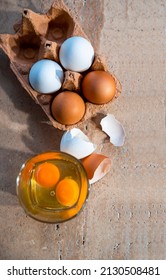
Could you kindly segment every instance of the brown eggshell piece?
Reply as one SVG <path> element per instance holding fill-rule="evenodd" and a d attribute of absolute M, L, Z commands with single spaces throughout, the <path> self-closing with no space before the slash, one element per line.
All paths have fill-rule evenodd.
<path fill-rule="evenodd" d="M 85 104 L 83 100 L 77 93 L 70 91 L 64 91 L 60 93 L 59 93 L 54 99 L 51 106 L 51 109 L 53 117 L 60 123 L 62 124 L 69 125 L 77 123 L 80 119 L 81 120 L 85 113 Z"/>
<path fill-rule="evenodd" d="M 96 182 L 105 176 L 110 170 L 111 164 L 111 160 L 110 158 L 105 156 L 105 155 L 93 153 L 93 154 L 90 155 L 81 160 L 84 167 L 87 173 L 90 183 L 92 184 Z"/>
<path fill-rule="evenodd" d="M 112 100 L 115 95 L 116 91 L 116 84 L 115 80 L 111 74 L 107 72 L 103 71 L 91 71 L 93 72 L 89 72 L 84 78 L 82 82 L 82 91 L 85 98 L 89 101 L 95 104 L 103 104 L 108 102 Z"/>

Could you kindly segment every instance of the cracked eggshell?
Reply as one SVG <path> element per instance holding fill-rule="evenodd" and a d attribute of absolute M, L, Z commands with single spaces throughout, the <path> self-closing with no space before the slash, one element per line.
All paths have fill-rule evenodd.
<path fill-rule="evenodd" d="M 94 153 L 81 160 L 84 167 L 87 173 L 89 179 L 89 183 L 92 184 L 96 182 L 102 178 L 110 171 L 111 165 L 111 160 L 110 158 L 105 156 L 101 154 L 98 154 Z"/>
<path fill-rule="evenodd" d="M 110 114 L 107 115 L 107 116 L 102 119 L 100 123 L 103 131 L 110 137 L 110 141 L 113 145 L 118 147 L 123 146 L 125 139 L 125 132 L 123 127 L 120 122 L 116 119 L 114 115 Z"/>
<path fill-rule="evenodd" d="M 81 159 L 93 153 L 97 146 L 91 142 L 90 141 L 88 137 L 79 129 L 78 128 L 74 128 L 64 133 L 61 139 L 60 146 L 60 151 L 70 154 L 78 159 Z"/>

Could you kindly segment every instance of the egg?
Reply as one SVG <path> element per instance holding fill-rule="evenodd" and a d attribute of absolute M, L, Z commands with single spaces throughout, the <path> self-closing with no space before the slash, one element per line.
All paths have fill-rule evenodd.
<path fill-rule="evenodd" d="M 79 197 L 80 189 L 80 188 L 77 182 L 70 177 L 66 177 L 60 181 L 56 187 L 56 198 L 57 200 L 61 205 L 71 207 L 77 203 Z"/>
<path fill-rule="evenodd" d="M 97 104 L 102 104 L 107 103 L 112 100 L 112 99 L 115 95 L 116 91 L 116 85 L 115 80 L 112 75 L 107 72 L 103 71 L 91 71 L 85 76 L 82 82 L 82 91 L 85 98 L 92 103 Z"/>
<path fill-rule="evenodd" d="M 51 107 L 51 111 L 54 118 L 60 123 L 66 125 L 71 125 L 76 123 L 81 120 L 85 113 L 85 104 L 83 100 L 77 93 L 70 91 L 64 91 L 60 93 L 53 99 L 53 101 Z"/>
<path fill-rule="evenodd" d="M 87 173 L 89 179 L 89 183 L 92 184 L 96 182 L 102 178 L 110 171 L 111 165 L 111 159 L 105 155 L 93 153 L 92 154 L 86 157 L 81 160 L 84 167 Z"/>
<path fill-rule="evenodd" d="M 110 114 L 108 114 L 103 118 L 102 119 L 100 123 L 102 128 L 102 129 L 110 138 L 110 142 L 115 146 L 120 147 L 118 146 L 123 146 L 125 139 L 125 131 L 121 123 L 116 119 L 114 115 Z"/>
<path fill-rule="evenodd" d="M 90 140 L 80 129 L 76 128 L 72 128 L 72 129 L 65 132 L 62 137 L 60 143 L 60 151 L 65 152 L 77 158 L 77 159 L 81 159 L 89 155 L 94 152 L 97 146 L 93 143 Z"/>
<path fill-rule="evenodd" d="M 58 167 L 51 163 L 46 161 L 38 165 L 34 173 L 34 177 L 37 183 L 41 186 L 48 189 L 54 186 L 55 186 L 58 181 L 60 177 L 60 172 L 58 168 Z"/>
<path fill-rule="evenodd" d="M 78 36 L 73 36 L 64 41 L 60 48 L 59 54 L 59 58 L 62 65 L 65 69 L 77 72 L 82 72 L 90 68 L 94 59 L 94 50 L 90 42 L 86 39 L 82 37 Z"/>
<path fill-rule="evenodd" d="M 61 88 L 64 76 L 63 70 L 61 66 L 57 63 L 54 61 L 47 59 L 43 59 L 38 61 L 31 67 L 29 74 L 29 82 L 33 89 L 40 93 L 45 94 L 49 94 L 53 93 L 57 91 Z"/>

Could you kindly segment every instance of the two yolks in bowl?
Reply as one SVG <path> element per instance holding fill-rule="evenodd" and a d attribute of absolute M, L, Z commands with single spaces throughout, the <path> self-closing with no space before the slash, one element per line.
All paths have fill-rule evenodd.
<path fill-rule="evenodd" d="M 67 177 L 66 177 L 61 180 L 60 179 L 60 172 L 58 168 L 53 164 L 49 162 L 44 162 L 37 166 L 34 173 L 34 177 L 36 181 L 40 186 L 41 187 L 47 189 L 54 188 L 55 196 L 57 200 L 62 206 L 66 206 L 70 207 L 74 205 L 77 201 L 79 196 L 79 188 L 78 184 L 74 179 Z"/>

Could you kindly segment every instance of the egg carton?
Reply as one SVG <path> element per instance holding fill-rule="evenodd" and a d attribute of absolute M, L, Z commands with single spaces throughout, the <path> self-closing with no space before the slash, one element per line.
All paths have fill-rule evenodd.
<path fill-rule="evenodd" d="M 85 73 L 80 73 L 64 70 L 64 80 L 61 89 L 57 92 L 53 94 L 42 94 L 37 92 L 30 86 L 28 76 L 29 76 L 29 72 L 33 64 L 39 60 L 44 58 L 53 60 L 60 64 L 58 53 L 61 45 L 66 39 L 75 36 L 82 36 L 90 41 L 73 15 L 71 10 L 69 10 L 62 0 L 56 0 L 46 14 L 38 14 L 29 9 L 24 9 L 22 15 L 22 20 L 14 25 L 15 34 L 0 34 L 0 46 L 9 58 L 10 62 L 10 66 L 12 70 L 21 84 L 38 105 L 39 104 L 46 114 L 54 127 L 64 131 L 78 126 L 86 120 L 96 115 L 100 110 L 108 104 L 98 105 L 85 101 L 86 110 L 83 118 L 77 123 L 73 125 L 65 125 L 61 124 L 54 119 L 51 112 L 51 103 L 54 97 L 60 92 L 65 90 L 74 91 L 81 95 L 81 82 L 84 76 L 88 73 L 95 70 L 101 70 L 109 72 L 115 79 L 116 85 L 116 93 L 114 99 L 118 97 L 121 91 L 121 85 L 117 78 L 111 73 L 108 70 L 107 66 L 103 58 L 96 51 L 94 45 L 95 57 L 92 66 Z"/>

